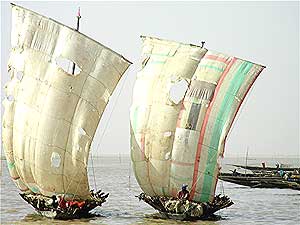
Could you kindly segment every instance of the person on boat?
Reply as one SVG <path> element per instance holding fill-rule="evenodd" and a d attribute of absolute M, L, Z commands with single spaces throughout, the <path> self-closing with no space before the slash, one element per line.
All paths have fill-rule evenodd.
<path fill-rule="evenodd" d="M 58 206 L 58 201 L 56 196 L 54 195 L 53 194 L 51 198 L 52 200 L 52 206 L 53 208 L 57 208 Z"/>
<path fill-rule="evenodd" d="M 280 167 L 279 163 L 276 163 L 276 170 L 279 171 L 280 169 Z"/>
<path fill-rule="evenodd" d="M 68 208 L 67 207 L 67 203 L 64 198 L 65 197 L 59 196 L 58 207 L 62 209 Z"/>
<path fill-rule="evenodd" d="M 237 169 L 234 169 L 233 172 L 233 176 L 237 176 L 238 174 L 237 173 Z"/>
<path fill-rule="evenodd" d="M 178 192 L 177 197 L 179 200 L 188 200 L 190 196 L 189 191 L 187 189 L 188 185 L 187 184 L 183 184 L 182 187 L 181 191 Z"/>
<path fill-rule="evenodd" d="M 282 178 L 283 177 L 285 173 L 284 172 L 282 169 L 280 169 L 279 174 Z"/>
<path fill-rule="evenodd" d="M 188 200 L 190 196 L 189 191 L 187 189 L 188 185 L 186 184 L 182 184 L 182 188 L 181 189 L 177 194 L 177 199 L 176 203 L 174 207 L 175 207 L 175 212 L 178 213 L 182 213 L 184 211 L 185 205 L 186 204 L 190 203 L 189 202 Z"/>
<path fill-rule="evenodd" d="M 66 204 L 67 207 L 78 207 L 80 209 L 85 205 L 85 201 L 81 201 L 71 200 L 72 201 L 68 201 Z"/>

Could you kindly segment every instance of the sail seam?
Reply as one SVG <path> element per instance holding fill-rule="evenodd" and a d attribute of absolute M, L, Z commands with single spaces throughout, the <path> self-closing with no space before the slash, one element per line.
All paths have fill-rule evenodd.
<path fill-rule="evenodd" d="M 65 119 L 61 117 L 57 117 L 52 115 L 54 114 L 47 113 L 43 113 L 45 115 L 50 118 L 57 120 L 65 121 L 66 122 L 73 125 L 77 125 L 74 123 L 73 123 L 69 120 Z M 14 101 L 22 104 L 33 110 L 38 113 L 42 113 L 41 111 L 40 111 L 35 107 L 23 101 L 21 101 L 17 99 Z M 79 100 L 81 99 L 86 102 L 94 109 L 95 109 L 98 115 L 99 116 L 103 114 L 98 111 L 98 110 L 91 102 L 86 99 L 79 96 Z M 65 91 L 64 93 L 66 94 Z"/>
<path fill-rule="evenodd" d="M 75 115 L 78 108 L 79 100 L 81 98 L 79 98 L 76 105 L 74 112 L 71 119 L 73 123 L 74 115 Z M 67 192 L 69 188 L 71 183 L 73 182 L 71 181 L 68 185 L 68 186 L 66 191 L 65 188 L 64 179 L 62 180 L 63 184 L 63 191 L 64 189 L 66 193 Z M 85 80 L 86 81 L 84 81 L 81 89 L 80 96 L 81 96 L 86 82 L 87 80 L 87 76 Z M 68 143 L 70 137 L 70 133 L 71 129 L 72 126 L 71 125 L 68 132 L 68 136 L 66 144 L 67 143 Z M 62 158 L 64 158 L 62 167 L 62 171 L 64 171 L 65 161 L 65 154 L 64 152 L 64 157 Z M 77 172 L 78 174 L 78 171 Z"/>

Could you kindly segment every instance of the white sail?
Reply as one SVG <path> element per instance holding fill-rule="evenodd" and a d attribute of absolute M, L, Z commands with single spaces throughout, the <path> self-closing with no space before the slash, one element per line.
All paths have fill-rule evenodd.
<path fill-rule="evenodd" d="M 10 173 L 20 190 L 38 193 L 48 196 L 63 194 L 67 197 L 75 196 L 86 199 L 89 195 L 89 187 L 87 173 L 87 168 L 90 146 L 100 119 L 108 101 L 119 80 L 131 63 L 118 54 L 97 42 L 74 30 L 55 21 L 18 6 L 12 4 L 12 28 L 11 43 L 12 47 L 8 67 L 12 80 L 6 84 L 5 88 L 7 96 L 3 103 L 5 108 L 3 119 L 3 143 Z M 77 69 L 74 75 L 66 70 L 62 64 L 63 60 L 74 62 Z"/>
<path fill-rule="evenodd" d="M 182 184 L 188 184 L 191 191 L 191 199 L 198 202 L 207 202 L 213 200 L 219 171 L 218 157 L 223 155 L 225 139 L 237 112 L 245 96 L 255 80 L 264 67 L 253 63 L 223 54 L 207 50 L 197 46 L 147 37 L 143 37 L 143 52 L 144 64 L 142 69 L 138 74 L 134 89 L 133 102 L 131 109 L 131 153 L 135 175 L 140 186 L 147 195 L 156 196 L 171 196 L 175 197 Z M 176 100 L 171 91 L 177 86 L 182 86 L 176 92 L 182 92 Z"/>

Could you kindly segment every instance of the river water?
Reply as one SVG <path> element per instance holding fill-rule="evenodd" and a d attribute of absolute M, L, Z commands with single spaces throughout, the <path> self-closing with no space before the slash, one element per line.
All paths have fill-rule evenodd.
<path fill-rule="evenodd" d="M 115 225 L 138 224 L 197 224 L 210 225 L 214 224 L 218 225 L 249 224 L 257 225 L 261 224 L 284 225 L 288 225 L 299 224 L 300 218 L 300 191 L 285 189 L 253 189 L 225 182 L 219 181 L 216 193 L 224 193 L 229 196 L 234 201 L 234 205 L 217 213 L 222 218 L 216 221 L 207 221 L 187 222 L 159 219 L 153 217 L 156 213 L 152 208 L 143 202 L 139 202 L 134 196 L 139 194 L 141 191 L 134 177 L 128 157 L 123 156 L 121 157 L 101 157 L 93 160 L 97 188 L 110 193 L 108 201 L 93 211 L 100 216 L 94 218 L 64 221 L 46 219 L 38 215 L 18 194 L 17 189 L 9 177 L 5 159 L 1 161 L 1 224 L 110 224 Z M 255 159 L 248 164 L 257 165 L 263 160 L 265 160 L 269 166 L 274 165 L 276 161 L 287 163 L 299 166 L 299 159 L 259 159 Z M 230 169 L 226 163 L 244 163 L 244 159 L 232 158 L 226 159 L 223 163 L 223 170 Z M 90 182 L 93 189 L 94 187 L 94 175 L 90 167 Z"/>

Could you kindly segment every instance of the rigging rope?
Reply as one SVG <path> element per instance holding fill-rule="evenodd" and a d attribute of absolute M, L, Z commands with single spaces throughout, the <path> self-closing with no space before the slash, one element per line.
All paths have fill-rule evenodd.
<path fill-rule="evenodd" d="M 98 144 L 96 150 L 97 153 L 99 150 L 100 144 L 101 144 L 105 133 L 108 127 L 108 125 L 111 119 L 111 117 L 115 109 L 116 105 L 116 104 L 118 101 L 121 93 L 129 76 L 130 67 L 129 67 L 125 74 L 121 77 L 121 79 L 125 76 L 124 82 L 123 82 L 119 92 L 117 96 L 113 106 L 112 105 L 112 109 L 109 115 L 108 119 L 106 123 L 103 131 Z"/>
<path fill-rule="evenodd" d="M 96 149 L 96 153 L 100 152 L 100 150 L 99 148 L 108 127 L 108 125 L 110 122 L 111 118 L 116 106 L 119 99 L 121 93 L 125 86 L 125 84 L 129 76 L 130 67 L 129 67 L 125 74 L 119 79 L 123 79 L 121 78 L 125 76 L 125 78 L 122 84 L 118 94 L 110 112 L 108 119 L 105 124 L 104 129 L 101 136 Z M 95 190 L 97 190 L 97 188 L 95 176 L 93 161 L 92 156 L 92 150 L 91 153 L 91 158 L 93 174 L 94 178 Z"/>
<path fill-rule="evenodd" d="M 224 186 L 222 179 L 220 182 L 221 189 L 221 193 L 224 195 L 225 195 Z"/>
<path fill-rule="evenodd" d="M 99 143 L 98 144 L 96 151 L 97 153 L 99 148 L 99 147 L 102 140 L 105 132 L 107 128 L 112 114 L 115 108 L 116 104 L 123 89 L 127 80 L 129 71 L 130 71 L 130 67 L 125 74 L 121 77 L 126 76 L 124 82 L 123 82 L 120 90 L 117 96 L 115 103 L 114 103 L 112 111 L 110 113 L 109 118 L 105 126 L 105 128 L 103 132 Z M 91 164 L 93 172 L 94 179 L 94 183 L 95 187 L 97 187 L 96 184 L 95 173 L 93 163 L 92 155 L 92 151 L 90 151 L 91 162 L 92 162 Z M 72 180 L 71 180 L 67 188 L 64 193 L 64 197 L 68 191 L 72 182 Z M 80 180 L 80 182 L 78 182 L 76 189 L 76 193 L 78 189 L 81 182 L 83 178 L 83 175 Z M 74 175 L 77 176 L 79 171 L 74 171 Z M 72 199 L 73 201 L 76 195 L 74 194 Z M 97 190 L 96 188 L 95 190 Z"/>
<path fill-rule="evenodd" d="M 91 153 L 91 162 L 93 174 L 94 186 L 95 192 L 97 190 L 97 186 L 95 177 L 95 173 L 94 169 L 93 160 L 92 151 Z"/>

